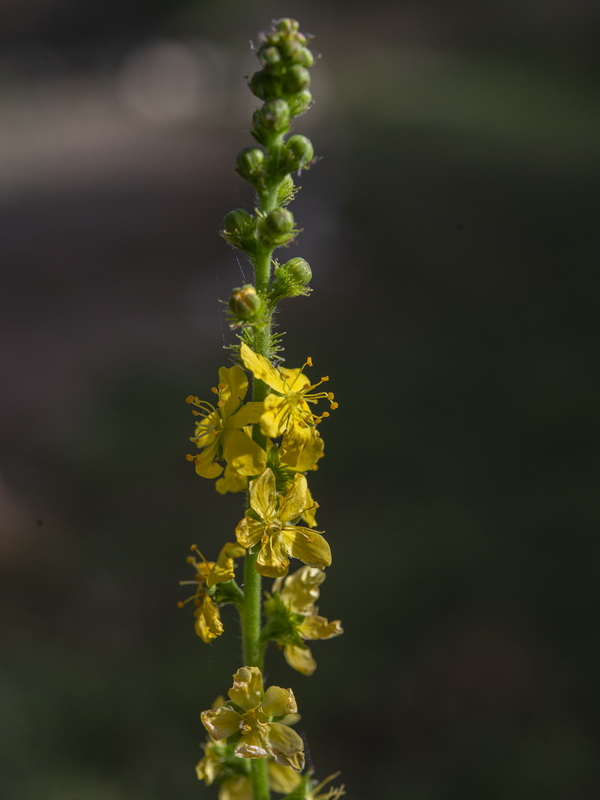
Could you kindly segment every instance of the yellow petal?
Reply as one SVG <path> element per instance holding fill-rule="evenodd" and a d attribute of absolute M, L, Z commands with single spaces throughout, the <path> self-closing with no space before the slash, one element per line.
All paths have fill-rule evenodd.
<path fill-rule="evenodd" d="M 299 783 L 301 779 L 298 773 L 287 767 L 271 761 L 268 764 L 269 782 L 270 788 L 277 793 L 286 794 L 290 793 Z"/>
<path fill-rule="evenodd" d="M 318 504 L 314 500 L 310 491 L 307 488 L 306 499 L 307 507 L 303 510 L 302 515 L 303 518 L 308 525 L 308 526 L 312 528 L 316 527 L 316 515 Z"/>
<path fill-rule="evenodd" d="M 260 540 L 265 529 L 265 525 L 249 517 L 244 517 L 237 526 L 235 532 L 238 543 L 247 549 L 252 547 Z"/>
<path fill-rule="evenodd" d="M 277 391 L 284 393 L 287 390 L 285 384 L 277 371 L 266 358 L 250 349 L 245 343 L 241 343 L 240 352 L 241 359 L 245 367 L 251 371 L 257 379 L 261 380 L 269 386 Z"/>
<path fill-rule="evenodd" d="M 247 425 L 258 423 L 264 410 L 263 402 L 252 401 L 245 404 L 234 414 L 229 419 L 226 427 L 240 429 Z"/>
<path fill-rule="evenodd" d="M 265 693 L 261 703 L 261 707 L 266 715 L 270 717 L 282 717 L 288 714 L 298 712 L 297 704 L 293 693 L 291 689 L 285 689 L 275 686 L 270 686 Z"/>
<path fill-rule="evenodd" d="M 263 684 L 261 671 L 256 667 L 251 666 L 239 668 L 233 677 L 234 681 L 233 687 L 228 691 L 229 698 L 237 705 L 246 710 L 252 709 L 259 705 L 263 694 Z"/>
<path fill-rule="evenodd" d="M 242 431 L 238 430 L 227 430 L 223 436 L 223 455 L 228 464 L 241 475 L 248 476 L 260 475 L 265 469 L 267 461 L 267 454 L 261 447 Z"/>
<path fill-rule="evenodd" d="M 297 613 L 308 613 L 317 601 L 320 593 L 319 588 L 325 579 L 325 574 L 322 570 L 308 566 L 304 566 L 287 577 L 280 591 L 281 597 L 291 610 Z M 273 589 L 277 590 L 274 585 Z"/>
<path fill-rule="evenodd" d="M 251 780 L 247 776 L 238 774 L 227 778 L 219 784 L 219 789 L 218 800 L 253 800 L 254 796 Z"/>
<path fill-rule="evenodd" d="M 322 535 L 308 528 L 304 528 L 297 526 L 284 529 L 284 537 L 287 535 L 292 536 L 290 550 L 292 555 L 310 566 L 316 567 L 322 569 L 331 565 L 332 561 L 330 548 L 328 543 Z"/>
<path fill-rule="evenodd" d="M 287 392 L 301 392 L 310 386 L 310 381 L 307 376 L 303 373 L 301 368 L 291 368 L 279 367 L 279 372 L 286 384 L 286 388 Z"/>
<path fill-rule="evenodd" d="M 256 563 L 256 570 L 263 576 L 276 578 L 285 576 L 288 571 L 290 550 L 288 542 L 280 534 L 267 536 L 259 552 Z"/>
<path fill-rule="evenodd" d="M 260 418 L 261 430 L 266 437 L 275 438 L 286 432 L 292 423 L 289 404 L 285 398 L 274 394 L 269 394 L 264 401 L 264 412 Z"/>
<path fill-rule="evenodd" d="M 315 428 L 301 429 L 294 427 L 289 434 L 285 435 L 282 442 L 281 459 L 286 465 L 300 472 L 317 469 L 317 461 L 324 456 L 324 441 Z M 302 432 L 299 436 L 298 431 Z"/>
<path fill-rule="evenodd" d="M 294 483 L 288 491 L 282 500 L 277 515 L 278 519 L 282 522 L 288 522 L 301 516 L 302 512 L 307 508 L 307 492 L 308 488 L 306 478 L 302 475 L 297 474 L 294 479 Z"/>
<path fill-rule="evenodd" d="M 324 617 L 316 615 L 308 615 L 298 627 L 298 631 L 304 639 L 315 640 L 326 639 L 334 637 L 343 633 L 343 629 L 339 620 L 335 620 L 330 622 Z"/>
<path fill-rule="evenodd" d="M 238 558 L 244 556 L 246 551 L 241 545 L 234 543 L 226 543 L 220 553 L 207 578 L 207 586 L 210 587 L 218 583 L 233 580 L 235 576 L 235 567 L 234 558 Z"/>
<path fill-rule="evenodd" d="M 228 492 L 237 492 L 246 490 L 248 480 L 246 476 L 241 474 L 235 469 L 228 464 L 226 464 L 223 476 L 216 481 L 215 486 L 216 490 L 221 494 L 224 494 Z"/>
<path fill-rule="evenodd" d="M 309 676 L 313 674 L 316 669 L 317 665 L 309 648 L 292 645 L 285 645 L 284 650 L 284 656 L 287 662 L 292 668 L 305 675 Z"/>
<path fill-rule="evenodd" d="M 236 365 L 230 368 L 223 367 L 219 369 L 219 381 L 220 387 L 219 396 L 222 416 L 225 420 L 235 412 L 246 395 L 248 388 L 248 381 L 246 375 L 240 366 Z"/>
<path fill-rule="evenodd" d="M 208 732 L 213 739 L 218 740 L 227 738 L 235 733 L 239 732 L 239 728 L 242 717 L 235 711 L 224 706 L 217 709 L 204 711 L 201 715 L 201 721 Z"/>
<path fill-rule="evenodd" d="M 205 451 L 195 456 L 188 457 L 188 459 L 194 462 L 196 472 L 199 476 L 210 479 L 217 477 L 222 473 L 223 467 L 213 460 L 212 460 L 214 453 Z"/>
<path fill-rule="evenodd" d="M 253 510 L 265 521 L 269 521 L 275 518 L 277 497 L 276 484 L 275 476 L 270 468 L 266 468 L 259 478 L 250 482 L 249 492 L 250 498 L 250 504 Z"/>
<path fill-rule="evenodd" d="M 209 643 L 222 634 L 224 630 L 223 625 L 220 619 L 218 607 L 213 602 L 210 597 L 205 596 L 201 605 L 195 610 L 195 630 L 197 634 L 205 643 Z"/>
<path fill-rule="evenodd" d="M 303 741 L 299 735 L 292 729 L 279 723 L 270 723 L 269 739 L 270 753 L 273 757 L 276 763 L 287 766 L 296 771 L 300 772 L 304 767 Z"/>

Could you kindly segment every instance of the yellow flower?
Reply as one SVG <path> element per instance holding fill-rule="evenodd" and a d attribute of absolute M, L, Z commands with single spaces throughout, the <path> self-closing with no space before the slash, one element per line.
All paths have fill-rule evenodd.
<path fill-rule="evenodd" d="M 264 452 L 242 429 L 246 426 L 258 422 L 264 410 L 262 403 L 254 402 L 243 404 L 248 388 L 248 381 L 244 372 L 238 365 L 231 368 L 219 368 L 219 388 L 213 389 L 219 399 L 216 407 L 191 395 L 186 398 L 186 402 L 198 408 L 192 412 L 201 419 L 196 423 L 195 434 L 191 439 L 201 450 L 200 454 L 186 456 L 188 460 L 194 462 L 197 474 L 207 478 L 218 477 L 223 471 L 223 467 L 216 462 L 223 459 L 232 465 L 240 474 L 253 475 L 259 474 L 264 463 Z M 241 466 L 236 466 L 237 459 L 241 459 Z"/>
<path fill-rule="evenodd" d="M 239 543 L 248 549 L 260 544 L 256 564 L 257 572 L 268 577 L 282 577 L 287 574 L 291 555 L 311 566 L 322 568 L 331 565 L 331 553 L 328 543 L 320 533 L 307 528 L 294 525 L 292 521 L 303 515 L 308 508 L 306 479 L 303 475 L 297 474 L 291 487 L 283 497 L 277 494 L 275 477 L 271 469 L 267 468 L 260 477 L 250 482 L 249 495 L 251 507 L 236 528 L 236 536 Z"/>
<path fill-rule="evenodd" d="M 178 603 L 180 608 L 193 601 L 195 608 L 194 612 L 196 633 L 205 643 L 209 643 L 223 633 L 224 628 L 221 621 L 218 606 L 207 591 L 217 584 L 233 580 L 235 576 L 234 567 L 234 559 L 244 555 L 244 549 L 236 543 L 227 543 L 222 549 L 216 562 L 207 562 L 194 544 L 191 549 L 199 556 L 200 560 L 191 555 L 185 560 L 195 568 L 196 574 L 193 581 L 180 581 L 180 585 L 195 585 L 195 592 L 187 599 Z"/>
<path fill-rule="evenodd" d="M 325 411 L 320 415 L 313 414 L 309 404 L 314 404 L 323 399 L 329 401 L 331 410 L 337 408 L 333 393 L 314 390 L 329 378 L 325 376 L 313 385 L 303 373 L 305 366 L 313 366 L 310 357 L 301 368 L 289 369 L 282 367 L 274 368 L 267 359 L 252 350 L 243 342 L 239 351 L 244 366 L 274 391 L 265 397 L 263 413 L 260 418 L 261 429 L 264 435 L 274 438 L 287 433 L 291 435 L 291 441 L 296 441 L 295 449 L 299 449 L 301 441 L 314 438 L 314 426 L 330 413 Z"/>
<path fill-rule="evenodd" d="M 217 779 L 219 784 L 218 800 L 254 800 L 253 790 L 248 768 L 248 761 L 234 756 L 234 746 L 210 740 L 203 745 L 204 756 L 196 766 L 196 774 L 199 780 L 203 780 L 207 786 L 213 784 Z M 267 765 L 270 789 L 281 794 L 287 794 L 297 787 L 302 779 L 300 775 L 289 767 L 278 764 L 269 756 Z M 213 707 L 216 708 L 223 703 L 223 698 L 219 698 L 219 702 Z"/>
<path fill-rule="evenodd" d="M 332 638 L 344 633 L 339 619 L 330 622 L 324 617 L 318 615 L 318 610 L 315 604 L 319 597 L 321 583 L 325 580 L 325 572 L 305 565 L 284 580 L 278 578 L 273 585 L 273 592 L 279 592 L 279 597 L 287 609 L 287 621 L 278 620 L 280 626 L 283 621 L 282 635 L 279 641 L 283 644 L 284 656 L 290 666 L 305 675 L 311 675 L 315 670 L 317 665 L 308 646 L 302 644 L 302 640 L 316 640 Z M 278 604 L 267 601 L 265 607 L 267 611 L 271 610 L 273 614 L 278 615 Z M 286 625 L 292 628 L 285 631 Z"/>
<path fill-rule="evenodd" d="M 300 736 L 287 725 L 272 720 L 297 712 L 297 706 L 292 690 L 273 686 L 263 692 L 262 672 L 256 667 L 241 667 L 234 676 L 233 686 L 228 693 L 231 702 L 201 713 L 202 722 L 212 739 L 220 741 L 235 735 L 240 736 L 234 747 L 234 754 L 242 758 L 273 758 L 278 764 L 289 767 L 296 772 L 301 772 L 304 767 L 303 741 Z"/>

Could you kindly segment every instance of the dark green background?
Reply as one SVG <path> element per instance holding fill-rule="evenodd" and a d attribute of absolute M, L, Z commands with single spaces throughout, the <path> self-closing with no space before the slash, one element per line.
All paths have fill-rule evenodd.
<path fill-rule="evenodd" d="M 598 568 L 598 185 L 600 117 L 596 99 L 598 17 L 588 4 L 525 2 L 117 2 L 28 0 L 0 10 L 0 261 L 2 265 L 1 526 L 0 796 L 9 800 L 184 800 L 217 796 L 195 780 L 203 733 L 198 714 L 226 689 L 239 662 L 237 622 L 225 609 L 226 636 L 207 648 L 193 635 L 191 611 L 176 609 L 188 546 L 194 541 L 213 558 L 243 513 L 241 496 L 221 497 L 184 462 L 192 426 L 186 394 L 206 396 L 232 340 L 218 305 L 243 279 L 237 257 L 216 234 L 225 212 L 252 199 L 231 168 L 237 150 L 250 144 L 249 119 L 254 104 L 243 80 L 256 66 L 246 42 L 278 15 L 297 15 L 323 57 L 314 71 L 315 108 L 298 122 L 297 131 L 310 135 L 322 160 L 302 178 L 303 191 L 292 208 L 304 232 L 292 250 L 314 266 L 313 296 L 288 302 L 280 316 L 290 367 L 312 355 L 316 374 L 329 374 L 341 408 L 322 426 L 328 454 L 311 483 L 335 557 L 319 605 L 323 614 L 344 621 L 345 636 L 313 647 L 320 666 L 312 680 L 296 674 L 272 654 L 269 681 L 294 688 L 317 776 L 341 769 L 351 797 L 384 800 L 592 800 L 600 795 L 597 731 L 599 711 Z M 141 111 L 123 88 L 139 55 L 164 40 L 188 49 L 202 79 L 197 108 L 182 116 Z M 168 49 L 141 82 L 150 95 L 169 63 Z M 171 75 L 162 102 L 180 89 Z"/>

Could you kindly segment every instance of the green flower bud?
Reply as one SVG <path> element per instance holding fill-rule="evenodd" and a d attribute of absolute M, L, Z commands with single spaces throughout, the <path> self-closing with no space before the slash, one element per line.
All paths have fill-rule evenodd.
<path fill-rule="evenodd" d="M 274 66 L 279 64 L 282 59 L 281 54 L 277 47 L 268 43 L 266 43 L 259 48 L 257 56 L 265 66 Z"/>
<path fill-rule="evenodd" d="M 302 43 L 298 41 L 296 37 L 282 37 L 279 48 L 283 57 L 287 60 L 295 61 L 300 54 L 303 48 Z"/>
<path fill-rule="evenodd" d="M 257 244 L 256 231 L 257 219 L 243 209 L 234 209 L 224 217 L 222 235 L 230 245 L 238 248 L 251 255 L 255 254 Z"/>
<path fill-rule="evenodd" d="M 252 132 L 255 137 L 260 143 L 265 144 L 269 143 L 272 139 L 283 132 L 289 127 L 290 121 L 290 110 L 286 101 L 279 99 L 273 99 L 265 102 L 263 106 L 255 111 L 253 115 L 253 128 Z"/>
<path fill-rule="evenodd" d="M 260 70 L 253 75 L 249 83 L 249 87 L 254 94 L 261 99 L 265 100 L 277 97 L 280 92 L 279 82 L 275 75 L 266 70 Z"/>
<path fill-rule="evenodd" d="M 262 309 L 263 302 L 258 295 L 255 288 L 251 283 L 238 288 L 234 289 L 229 301 L 229 309 L 235 320 L 244 321 L 248 321 L 256 317 Z"/>
<path fill-rule="evenodd" d="M 303 169 L 314 157 L 314 150 L 311 142 L 307 137 L 300 135 L 293 135 L 287 141 L 285 146 L 286 156 L 286 165 L 291 173 Z"/>
<path fill-rule="evenodd" d="M 312 102 L 312 95 L 309 90 L 306 89 L 295 94 L 290 95 L 287 99 L 290 115 L 293 117 L 297 116 L 305 112 L 310 106 Z"/>
<path fill-rule="evenodd" d="M 254 147 L 247 147 L 239 152 L 236 159 L 236 169 L 242 178 L 253 184 L 259 182 L 263 175 L 263 163 L 265 159 L 265 154 L 261 149 Z"/>
<path fill-rule="evenodd" d="M 308 68 L 312 67 L 314 63 L 314 58 L 313 54 L 309 48 L 303 47 L 295 59 L 295 62 L 301 66 Z"/>
<path fill-rule="evenodd" d="M 289 18 L 281 18 L 281 19 L 274 21 L 274 29 L 283 33 L 287 34 L 296 33 L 299 29 L 299 24 L 296 20 Z"/>
<path fill-rule="evenodd" d="M 298 286 L 304 287 L 312 280 L 312 271 L 307 261 L 299 257 L 295 257 L 284 264 L 280 269 L 285 270 L 287 278 Z"/>
<path fill-rule="evenodd" d="M 284 89 L 291 94 L 295 94 L 309 88 L 311 81 L 311 76 L 309 70 L 298 64 L 294 64 L 287 72 L 284 79 Z"/>
<path fill-rule="evenodd" d="M 308 295 L 311 291 L 306 287 L 312 278 L 312 272 L 308 263 L 302 258 L 296 257 L 281 265 L 275 266 L 275 279 L 272 286 L 270 298 L 272 302 L 287 298 L 303 295 Z"/>
<path fill-rule="evenodd" d="M 260 233 L 261 238 L 266 245 L 277 247 L 291 241 L 294 235 L 294 217 L 287 209 L 278 207 L 272 210 L 261 222 Z"/>
<path fill-rule="evenodd" d="M 254 224 L 254 219 L 246 210 L 237 208 L 231 211 L 225 216 L 223 223 L 223 229 L 226 234 L 233 235 L 241 235 L 252 229 Z"/>

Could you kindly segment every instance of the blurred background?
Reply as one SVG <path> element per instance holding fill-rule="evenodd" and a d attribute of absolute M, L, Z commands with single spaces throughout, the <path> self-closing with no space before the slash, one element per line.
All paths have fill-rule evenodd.
<path fill-rule="evenodd" d="M 0 796 L 9 800 L 183 800 L 216 797 L 193 773 L 204 737 L 198 714 L 226 689 L 239 661 L 239 633 L 231 608 L 224 611 L 227 634 L 208 648 L 193 634 L 191 610 L 175 607 L 192 570 L 183 562 L 193 541 L 213 558 L 242 515 L 240 495 L 223 498 L 184 461 L 193 427 L 186 394 L 206 395 L 233 339 L 218 303 L 249 277 L 248 265 L 217 236 L 222 219 L 233 206 L 252 206 L 251 192 L 232 170 L 236 152 L 251 143 L 249 118 L 257 103 L 245 86 L 257 63 L 247 43 L 275 17 L 296 15 L 323 57 L 314 69 L 315 106 L 295 127 L 312 138 L 321 161 L 303 176 L 294 214 L 304 232 L 289 254 L 304 256 L 314 268 L 313 295 L 282 304 L 288 366 L 313 356 L 316 374 L 329 374 L 341 408 L 322 426 L 328 455 L 311 481 L 335 558 L 319 603 L 322 614 L 344 621 L 345 636 L 313 647 L 320 669 L 308 680 L 272 656 L 268 679 L 297 692 L 312 763 L 319 778 L 341 768 L 351 797 L 385 800 L 591 800 L 600 796 L 598 749 L 599 581 L 598 181 L 600 162 L 600 110 L 597 103 L 599 8 L 586 0 L 385 1 L 282 0 L 4 0 L 0 8 L 0 223 L 1 303 L 0 620 Z"/>

